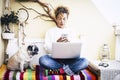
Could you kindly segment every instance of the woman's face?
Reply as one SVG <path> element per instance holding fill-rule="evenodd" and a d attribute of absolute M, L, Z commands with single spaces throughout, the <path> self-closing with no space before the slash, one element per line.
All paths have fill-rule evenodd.
<path fill-rule="evenodd" d="M 57 27 L 62 28 L 64 28 L 67 21 L 68 15 L 65 13 L 62 13 L 58 14 L 57 18 L 56 16 Z"/>

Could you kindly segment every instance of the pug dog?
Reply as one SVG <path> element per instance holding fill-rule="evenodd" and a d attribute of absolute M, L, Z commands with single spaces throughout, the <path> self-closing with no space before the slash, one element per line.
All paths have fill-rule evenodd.
<path fill-rule="evenodd" d="M 30 65 L 29 64 L 31 60 L 32 60 L 34 55 L 37 55 L 39 50 L 37 46 L 35 45 L 29 45 L 27 48 L 27 50 L 24 50 L 24 49 L 20 51 L 19 51 L 16 53 L 11 57 L 9 59 L 7 64 L 7 68 L 10 70 L 21 70 L 19 71 L 24 72 L 24 68 L 27 68 L 29 65 L 30 68 L 34 68 Z"/>

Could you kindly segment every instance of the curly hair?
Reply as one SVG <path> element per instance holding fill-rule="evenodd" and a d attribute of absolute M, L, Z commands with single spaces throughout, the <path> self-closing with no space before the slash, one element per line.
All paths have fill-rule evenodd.
<path fill-rule="evenodd" d="M 69 15 L 69 11 L 67 7 L 61 6 L 59 7 L 57 7 L 55 11 L 55 18 L 57 18 L 57 16 L 61 13 L 67 13 L 65 14 Z"/>

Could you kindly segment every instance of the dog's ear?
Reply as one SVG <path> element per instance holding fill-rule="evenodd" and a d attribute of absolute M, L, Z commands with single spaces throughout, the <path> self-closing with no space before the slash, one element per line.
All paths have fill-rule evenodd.
<path fill-rule="evenodd" d="M 27 50 L 32 51 L 32 47 L 34 46 L 30 45 L 27 47 Z"/>
<path fill-rule="evenodd" d="M 34 51 L 37 55 L 39 50 L 38 48 L 35 44 L 35 48 Z"/>

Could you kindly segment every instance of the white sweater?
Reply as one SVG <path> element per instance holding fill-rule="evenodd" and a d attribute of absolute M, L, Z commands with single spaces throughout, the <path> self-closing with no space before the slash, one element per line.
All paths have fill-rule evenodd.
<path fill-rule="evenodd" d="M 51 53 L 52 48 L 52 44 L 53 42 L 57 42 L 57 40 L 62 36 L 60 35 L 67 34 L 67 39 L 71 42 L 75 42 L 79 40 L 78 37 L 77 33 L 72 29 L 67 27 L 63 28 L 54 27 L 52 28 L 46 32 L 45 39 L 45 46 L 44 44 L 45 50 L 49 53 Z"/>

